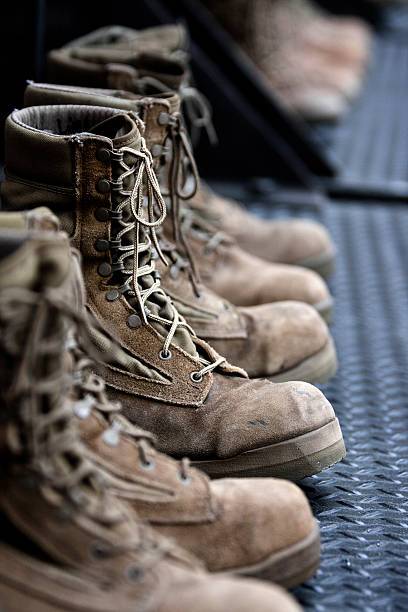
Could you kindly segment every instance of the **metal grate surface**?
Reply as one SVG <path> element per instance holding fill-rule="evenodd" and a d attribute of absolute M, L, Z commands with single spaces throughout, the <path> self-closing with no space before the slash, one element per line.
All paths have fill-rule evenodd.
<path fill-rule="evenodd" d="M 324 126 L 316 128 L 317 133 L 339 161 L 343 168 L 339 178 L 342 184 L 366 184 L 374 188 L 386 184 L 394 184 L 396 189 L 403 189 L 405 193 L 408 188 L 408 117 L 407 107 L 408 87 L 408 9 L 404 8 L 390 13 L 388 29 L 376 36 L 371 64 L 366 77 L 362 94 L 352 105 L 348 114 L 341 123 L 333 127 Z M 396 29 L 398 23 L 401 29 Z"/>
<path fill-rule="evenodd" d="M 348 452 L 343 462 L 317 476 L 304 480 L 302 484 L 321 526 L 323 549 L 321 567 L 313 579 L 295 590 L 295 594 L 306 609 L 321 612 L 331 611 L 335 608 L 341 612 L 350 610 L 391 612 L 408 610 L 408 276 L 408 207 L 387 204 L 364 205 L 348 201 L 328 204 L 321 212 L 297 211 L 296 215 L 316 218 L 324 222 L 337 244 L 339 254 L 336 270 L 329 284 L 336 300 L 335 320 L 332 330 L 338 349 L 340 364 L 339 374 L 322 388 L 335 408 L 341 423 Z M 289 210 L 272 207 L 265 201 L 251 206 L 252 210 L 265 217 L 290 215 Z"/>

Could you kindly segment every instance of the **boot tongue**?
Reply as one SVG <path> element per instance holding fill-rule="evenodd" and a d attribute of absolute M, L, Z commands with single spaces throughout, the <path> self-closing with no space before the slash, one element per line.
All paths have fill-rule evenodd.
<path fill-rule="evenodd" d="M 125 113 L 120 113 L 96 125 L 89 131 L 112 139 L 114 149 L 120 149 L 124 147 L 140 151 L 142 142 L 142 137 L 137 125 L 130 115 Z M 147 309 L 154 314 L 171 321 L 173 317 L 171 307 L 167 297 L 160 292 L 154 292 L 146 303 Z M 179 327 L 173 338 L 173 343 L 193 356 L 198 357 L 195 346 L 188 331 Z M 139 255 L 139 268 L 150 265 L 152 258 L 152 250 L 148 249 Z M 149 289 L 155 282 L 152 275 L 146 274 L 138 280 L 142 289 Z M 123 179 L 125 191 L 130 192 L 134 185 L 136 173 L 132 173 Z M 122 211 L 124 223 L 132 223 L 134 219 L 130 203 Z M 170 328 L 164 326 L 158 322 L 149 320 L 152 326 L 165 338 Z M 125 169 L 115 162 L 112 166 L 112 179 L 117 181 Z M 128 151 L 124 151 L 124 163 L 129 167 L 133 167 L 138 160 Z M 116 208 L 123 200 L 124 196 L 114 191 L 112 195 L 112 205 Z M 147 241 L 149 231 L 140 223 L 139 238 L 140 242 Z M 133 230 L 124 234 L 121 240 L 124 245 L 133 244 Z M 112 235 L 123 229 L 123 225 L 112 222 Z M 128 270 L 133 270 L 133 264 L 132 257 L 127 257 L 124 264 Z M 135 298 L 127 297 L 130 303 L 137 308 Z"/>

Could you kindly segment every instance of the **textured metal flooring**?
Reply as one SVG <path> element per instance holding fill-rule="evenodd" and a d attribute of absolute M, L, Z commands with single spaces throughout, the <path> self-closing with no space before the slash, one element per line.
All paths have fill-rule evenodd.
<path fill-rule="evenodd" d="M 335 272 L 329 283 L 336 300 L 335 320 L 332 330 L 338 349 L 340 368 L 336 377 L 322 388 L 334 407 L 340 420 L 348 452 L 343 462 L 317 476 L 304 480 L 302 484 L 321 527 L 323 548 L 321 567 L 313 579 L 295 590 L 295 594 L 306 610 L 318 612 L 358 610 L 391 612 L 408 611 L 408 207 L 381 203 L 361 204 L 348 201 L 331 203 L 320 212 L 298 210 L 295 216 L 306 216 L 324 221 L 339 248 L 339 254 Z M 286 209 L 272 208 L 265 201 L 251 204 L 252 210 L 264 217 L 294 215 Z"/>
<path fill-rule="evenodd" d="M 376 37 L 371 64 L 366 77 L 362 94 L 353 104 L 345 119 L 335 127 L 326 126 L 317 128 L 318 133 L 342 166 L 341 181 L 347 184 L 365 183 L 373 187 L 386 183 L 393 184 L 396 190 L 401 189 L 408 193 L 408 110 L 408 9 L 404 8 L 390 12 L 387 28 Z"/>

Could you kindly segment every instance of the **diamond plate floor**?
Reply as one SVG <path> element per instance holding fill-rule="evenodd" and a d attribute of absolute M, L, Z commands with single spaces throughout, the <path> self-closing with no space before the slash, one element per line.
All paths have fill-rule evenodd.
<path fill-rule="evenodd" d="M 341 423 L 348 452 L 343 462 L 317 476 L 304 480 L 302 484 L 321 527 L 323 548 L 321 567 L 313 579 L 295 590 L 295 594 L 306 610 L 318 612 L 357 610 L 367 612 L 377 611 L 390 612 L 408 610 L 408 247 L 408 207 L 381 203 L 368 205 L 349 202 L 329 203 L 321 212 L 297 211 L 295 216 L 307 216 L 323 221 L 330 231 L 338 247 L 339 255 L 335 272 L 329 283 L 336 300 L 335 320 L 332 330 L 338 349 L 340 368 L 336 377 L 322 388 L 334 406 Z M 294 215 L 293 211 L 271 207 L 264 201 L 250 205 L 253 211 L 264 217 Z"/>
<path fill-rule="evenodd" d="M 328 146 L 332 153 L 339 161 L 343 169 L 340 176 L 341 181 L 348 184 L 365 183 L 373 187 L 386 183 L 393 183 L 396 187 L 408 189 L 408 117 L 407 107 L 408 87 L 408 8 L 404 8 L 390 11 L 388 28 L 376 36 L 371 64 L 366 77 L 362 94 L 352 105 L 350 111 L 342 122 L 334 127 L 324 126 L 316 128 L 316 132 Z M 398 23 L 401 29 L 396 29 Z"/>

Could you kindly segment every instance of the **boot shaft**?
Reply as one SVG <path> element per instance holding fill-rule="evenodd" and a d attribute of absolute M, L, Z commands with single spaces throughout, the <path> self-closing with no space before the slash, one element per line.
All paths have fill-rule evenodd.
<path fill-rule="evenodd" d="M 211 370 L 202 381 L 194 381 L 191 376 L 202 368 L 195 346 L 197 342 L 164 293 L 154 272 L 152 244 L 143 216 L 141 198 L 142 182 L 137 186 L 139 196 L 133 190 L 142 163 L 149 176 L 150 188 L 161 198 L 151 169 L 152 163 L 147 150 L 140 151 L 144 143 L 133 115 L 101 107 L 48 106 L 30 108 L 14 112 L 7 121 L 6 140 L 7 177 L 3 185 L 3 197 L 5 208 L 31 208 L 40 198 L 58 214 L 62 226 L 73 236 L 72 242 L 81 252 L 89 305 L 110 332 L 118 333 L 127 349 L 107 371 L 107 382 L 125 390 L 128 386 L 128 374 L 122 376 L 121 369 L 125 366 L 138 376 L 137 392 L 141 396 L 195 406 L 205 400 L 212 383 Z M 139 232 L 137 283 L 140 293 L 126 298 L 133 288 L 128 283 L 134 276 L 134 271 L 135 235 L 131 225 L 136 222 Z M 209 361 L 242 375 L 242 370 L 232 368 L 201 340 L 200 346 Z M 28 177 L 17 152 L 27 140 L 28 149 L 35 163 L 31 165 Z M 153 210 L 148 210 L 154 228 Z M 52 159 L 54 163 L 45 164 L 45 158 Z M 165 208 L 162 201 L 161 206 L 162 221 Z M 136 205 L 140 215 L 135 217 Z M 169 341 L 172 347 L 168 355 Z"/>

